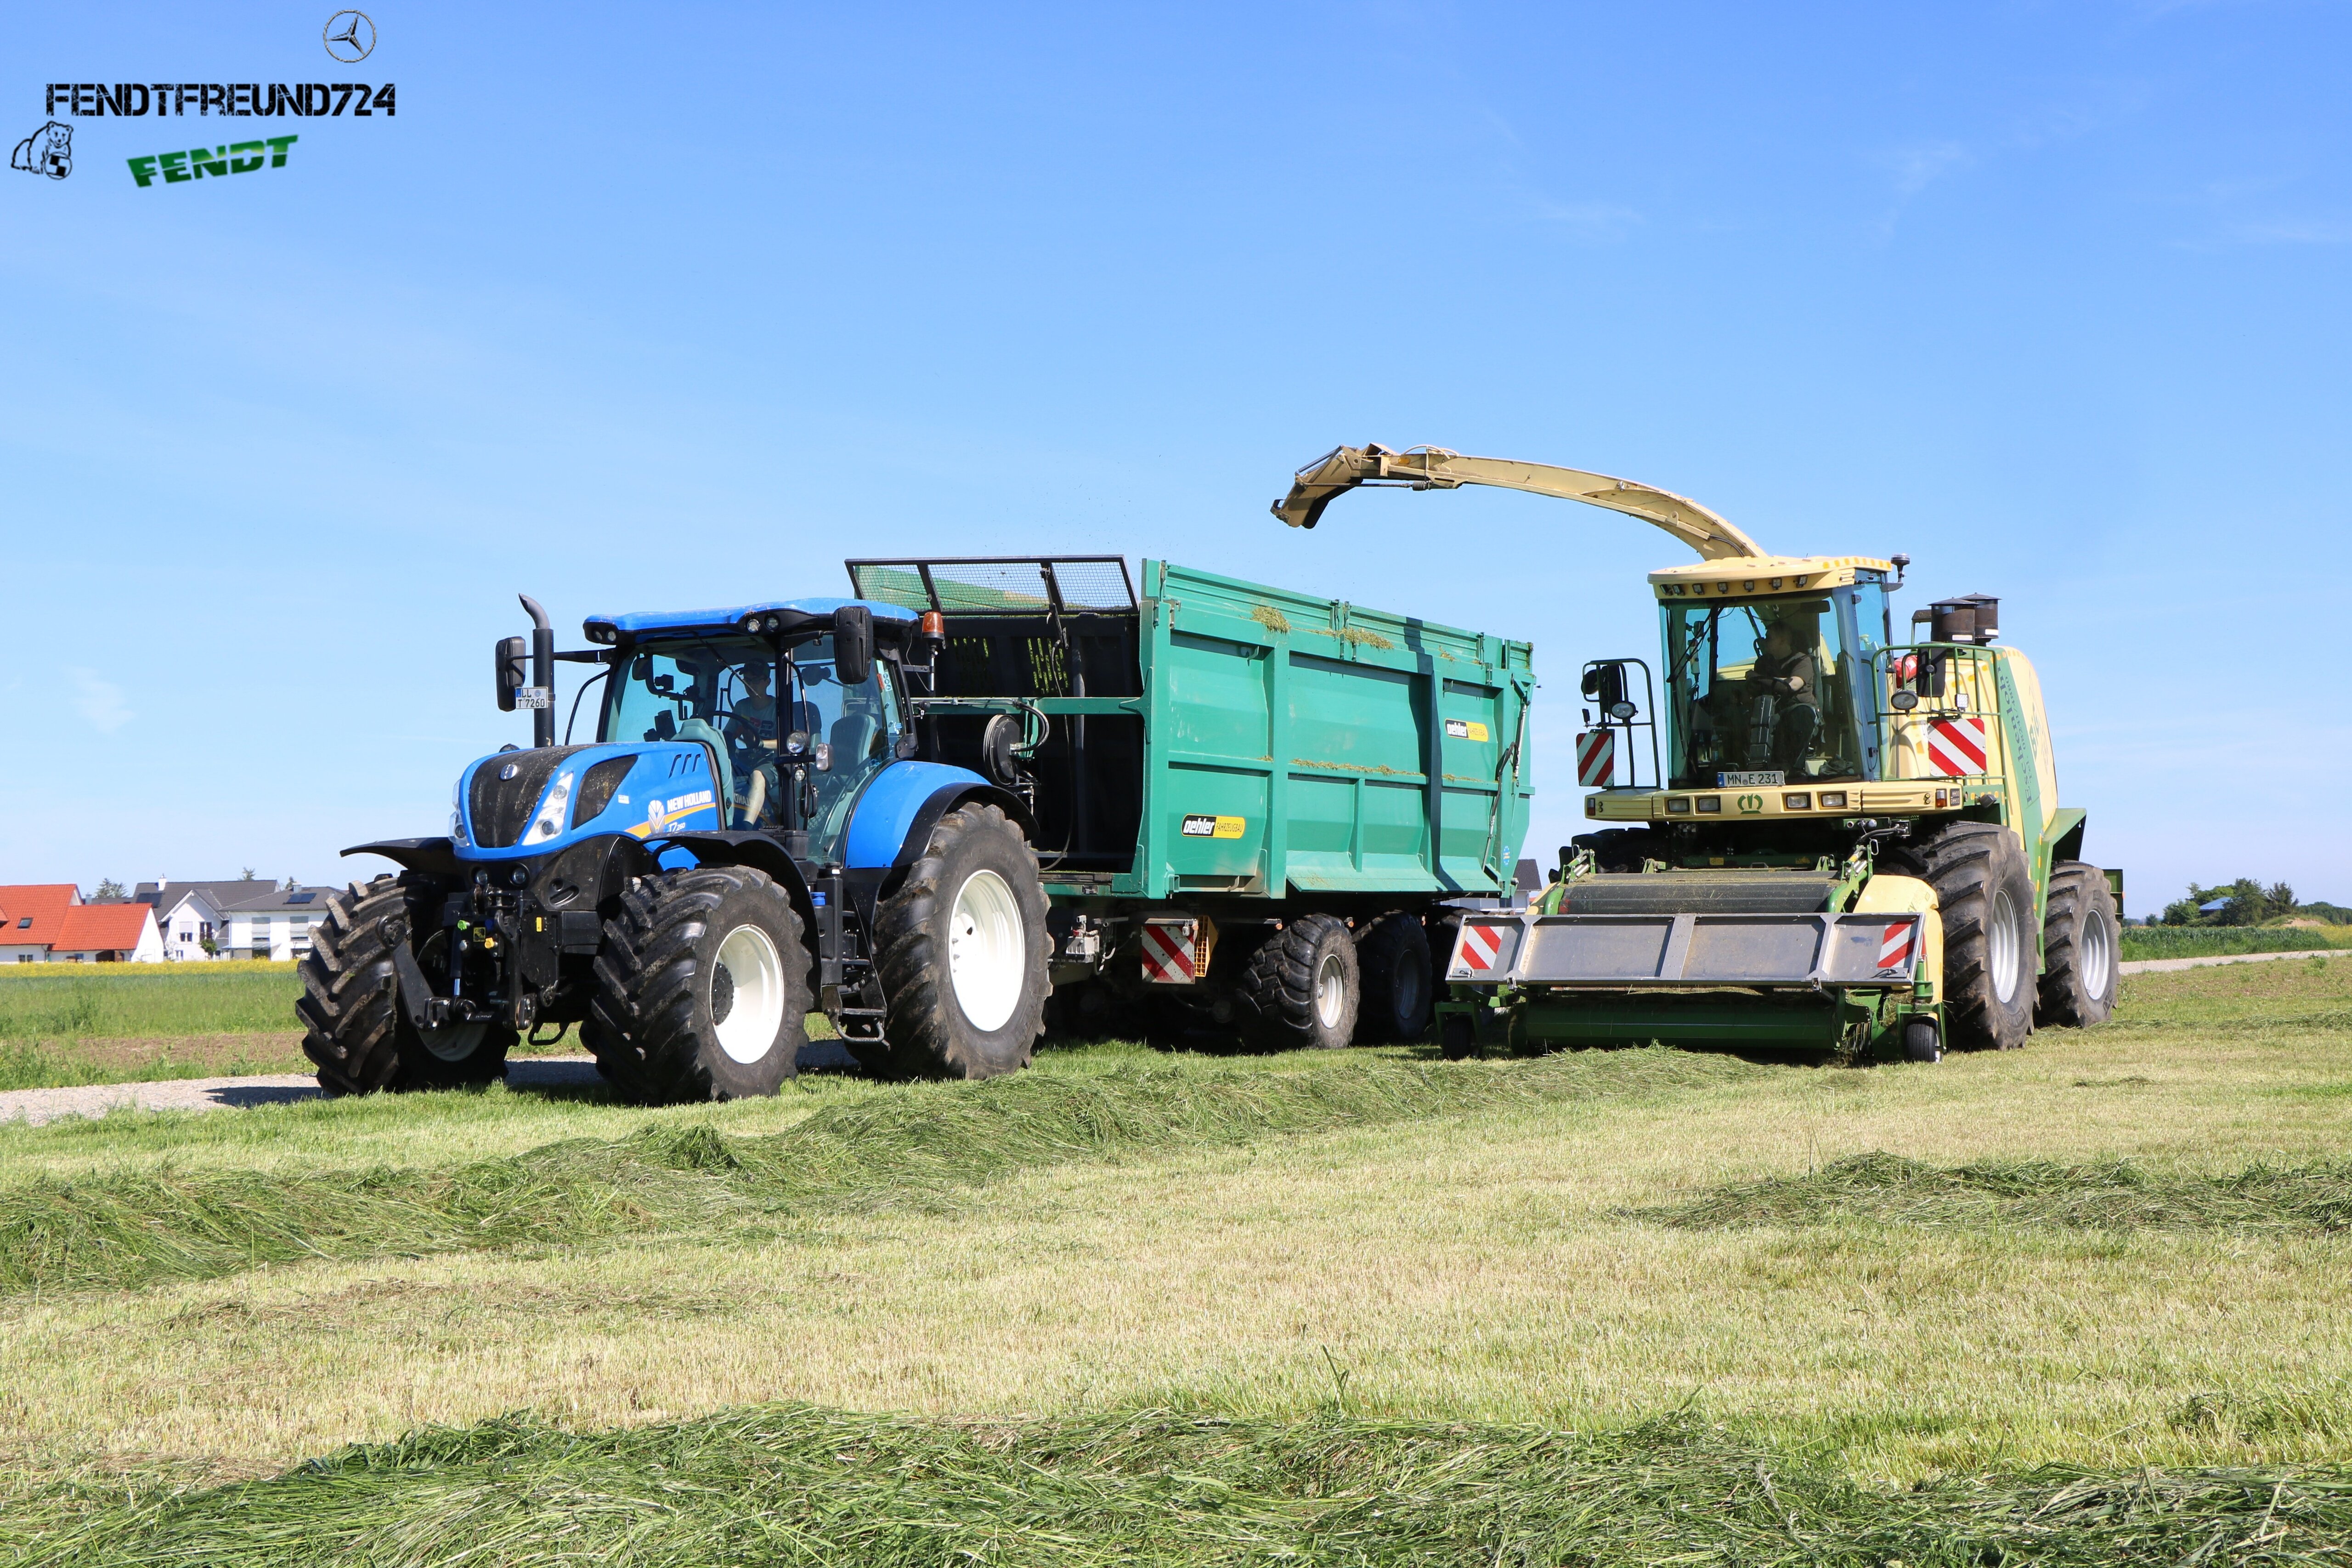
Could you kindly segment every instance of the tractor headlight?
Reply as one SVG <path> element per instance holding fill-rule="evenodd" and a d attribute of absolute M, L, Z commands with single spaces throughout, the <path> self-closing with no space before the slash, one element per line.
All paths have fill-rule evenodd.
<path fill-rule="evenodd" d="M 568 770 L 560 774 L 549 792 L 533 823 L 524 837 L 524 843 L 541 842 L 558 836 L 564 830 L 567 810 L 570 803 L 574 775 Z"/>

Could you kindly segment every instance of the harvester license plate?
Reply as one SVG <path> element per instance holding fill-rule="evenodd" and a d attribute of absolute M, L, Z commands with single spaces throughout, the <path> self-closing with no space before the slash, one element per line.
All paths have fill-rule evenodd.
<path fill-rule="evenodd" d="M 1785 784 L 1785 773 L 1781 771 L 1722 772 L 1718 773 L 1718 788 L 1756 787 L 1777 787 Z"/>

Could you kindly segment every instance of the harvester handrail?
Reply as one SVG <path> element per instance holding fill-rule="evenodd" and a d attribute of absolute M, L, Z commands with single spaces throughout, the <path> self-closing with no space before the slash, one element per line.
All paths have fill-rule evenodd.
<path fill-rule="evenodd" d="M 1423 447 L 1400 451 L 1370 442 L 1362 447 L 1339 447 L 1297 471 L 1289 492 L 1273 504 L 1272 511 L 1289 526 L 1313 529 L 1329 502 L 1347 490 L 1366 485 L 1430 489 L 1479 484 L 1580 501 L 1642 519 L 1678 538 L 1706 560 L 1767 555 L 1758 542 L 1708 508 L 1687 498 L 1616 477 L 1553 466 L 1463 455 L 1440 447 Z"/>

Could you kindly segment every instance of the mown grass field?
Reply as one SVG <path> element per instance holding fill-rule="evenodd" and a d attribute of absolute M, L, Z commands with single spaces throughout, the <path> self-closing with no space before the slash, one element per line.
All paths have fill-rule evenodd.
<path fill-rule="evenodd" d="M 2131 978 L 2116 1024 L 2038 1035 L 2023 1053 L 1855 1070 L 1652 1049 L 1452 1066 L 1398 1050 L 1228 1058 L 1107 1047 L 1046 1053 L 1033 1072 L 989 1085 L 902 1087 L 813 1076 L 775 1101 L 644 1111 L 589 1093 L 446 1095 L 0 1128 L 0 1552 L 36 1562 L 2185 1562 L 2341 1561 L 2352 1546 L 2352 963 L 2316 958 Z"/>

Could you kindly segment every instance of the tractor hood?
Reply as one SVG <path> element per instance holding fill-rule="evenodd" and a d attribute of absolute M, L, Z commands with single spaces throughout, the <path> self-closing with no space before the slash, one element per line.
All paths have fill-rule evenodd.
<path fill-rule="evenodd" d="M 456 856 L 468 861 L 507 860 L 541 855 L 598 834 L 625 833 L 642 839 L 670 832 L 721 828 L 720 785 L 713 779 L 711 752 L 690 741 L 561 746 L 501 752 L 478 759 L 462 772 L 455 791 L 451 837 Z"/>

